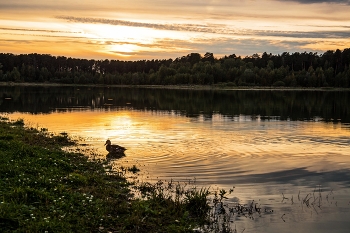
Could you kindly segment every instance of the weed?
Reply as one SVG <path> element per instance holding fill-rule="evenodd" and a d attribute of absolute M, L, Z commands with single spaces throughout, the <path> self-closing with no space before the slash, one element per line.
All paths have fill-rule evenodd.
<path fill-rule="evenodd" d="M 24 124 L 24 120 L 22 119 L 18 119 L 15 121 L 11 123 L 15 126 L 19 126 L 22 127 L 26 124 Z"/>
<path fill-rule="evenodd" d="M 10 122 L 2 119 L 0 123 L 0 225 L 2 232 L 135 232 L 192 232 L 192 229 L 201 224 L 201 218 L 205 217 L 206 199 L 205 201 L 206 190 L 186 192 L 177 184 L 170 184 L 164 187 L 164 183 L 160 182 L 156 185 L 144 184 L 139 187 L 145 198 L 134 198 L 130 188 L 136 185 L 127 181 L 124 175 L 127 171 L 134 172 L 140 170 L 135 166 L 124 168 L 124 173 L 117 173 L 105 172 L 109 169 L 106 162 L 89 161 L 87 156 L 77 153 L 64 152 L 61 148 L 65 146 L 74 144 L 67 134 L 54 135 L 46 129 L 27 128 L 21 124 L 22 121 Z M 183 197 L 172 198 L 174 194 L 169 187 L 175 188 L 174 192 Z M 204 209 L 202 211 L 193 211 L 196 207 Z"/>
<path fill-rule="evenodd" d="M 137 165 L 133 165 L 132 167 L 127 168 L 128 171 L 134 173 L 134 174 L 140 171 L 136 166 Z"/>

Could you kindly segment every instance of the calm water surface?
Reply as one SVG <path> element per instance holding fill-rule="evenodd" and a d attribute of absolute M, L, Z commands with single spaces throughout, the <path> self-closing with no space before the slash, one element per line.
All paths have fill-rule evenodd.
<path fill-rule="evenodd" d="M 0 87 L 1 100 L 0 111 L 12 119 L 23 118 L 26 123 L 34 127 L 44 127 L 55 132 L 67 132 L 72 135 L 84 138 L 89 148 L 93 148 L 101 158 L 107 154 L 103 145 L 108 138 L 114 143 L 127 147 L 126 157 L 113 161 L 114 167 L 136 165 L 141 168 L 139 180 L 155 182 L 159 180 L 191 181 L 200 186 L 211 187 L 212 190 L 235 187 L 234 191 L 229 197 L 229 202 L 248 203 L 253 200 L 273 212 L 255 216 L 254 220 L 243 217 L 235 219 L 234 224 L 238 232 L 324 232 L 347 232 L 350 227 L 350 101 L 348 92 L 272 91 L 204 91 L 182 90 L 139 89 L 68 87 L 60 88 L 26 87 Z M 308 195 L 315 197 L 318 205 L 308 207 L 301 201 Z"/>

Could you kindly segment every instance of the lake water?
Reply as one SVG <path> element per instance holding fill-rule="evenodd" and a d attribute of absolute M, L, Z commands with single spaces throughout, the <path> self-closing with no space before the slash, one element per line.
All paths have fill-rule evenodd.
<path fill-rule="evenodd" d="M 228 203 L 238 202 L 244 204 L 255 201 L 265 210 L 260 217 L 257 213 L 253 219 L 244 217 L 236 217 L 232 225 L 240 232 L 349 232 L 350 225 L 350 92 L 342 91 L 281 91 L 259 90 L 237 90 L 219 91 L 92 87 L 37 87 L 1 86 L 0 91 L 0 113 L 13 119 L 23 118 L 31 127 L 46 128 L 57 133 L 66 132 L 73 136 L 83 138 L 87 148 L 93 149 L 97 157 L 104 158 L 107 153 L 103 145 L 107 139 L 127 148 L 125 157 L 111 162 L 115 168 L 135 165 L 141 169 L 138 180 L 154 182 L 159 180 L 189 182 L 215 190 L 223 188 L 228 190 L 234 186 L 234 192 L 229 196 Z"/>

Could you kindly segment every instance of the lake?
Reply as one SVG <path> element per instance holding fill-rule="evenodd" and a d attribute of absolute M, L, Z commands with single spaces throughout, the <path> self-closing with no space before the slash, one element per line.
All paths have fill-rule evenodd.
<path fill-rule="evenodd" d="M 350 92 L 325 90 L 321 91 L 293 90 L 183 90 L 139 88 L 101 87 L 87 87 L 67 86 L 61 87 L 29 86 L 0 86 L 0 114 L 14 120 L 21 118 L 31 127 L 44 128 L 56 133 L 65 132 L 72 136 L 82 138 L 83 147 L 94 151 L 94 156 L 103 158 L 108 154 L 103 145 L 107 139 L 127 148 L 126 156 L 110 162 L 117 171 L 120 166 L 136 166 L 141 169 L 138 179 L 144 181 L 155 182 L 159 180 L 184 182 L 201 187 L 210 187 L 210 190 L 224 189 L 228 190 L 235 187 L 227 202 L 247 204 L 254 200 L 265 211 L 250 218 L 235 216 L 232 226 L 239 232 L 348 232 L 350 223 Z"/>

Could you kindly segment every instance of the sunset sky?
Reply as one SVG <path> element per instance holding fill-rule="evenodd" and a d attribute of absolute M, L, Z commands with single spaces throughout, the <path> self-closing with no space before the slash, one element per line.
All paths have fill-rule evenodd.
<path fill-rule="evenodd" d="M 230 0 L 198 0 L 194 1 L 182 0 L 93 0 L 76 1 L 68 0 L 0 0 L 0 53 L 26 54 L 31 53 L 50 54 L 56 56 L 60 55 L 70 57 L 94 59 L 111 59 L 128 60 L 177 58 L 192 53 L 198 53 L 213 52 L 215 57 L 233 54 L 243 56 L 266 52 L 279 55 L 283 52 L 317 52 L 322 53 L 328 50 L 350 48 L 350 0 Z"/>

